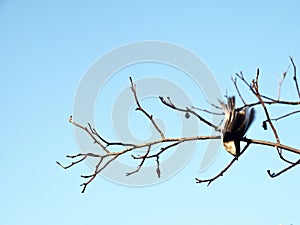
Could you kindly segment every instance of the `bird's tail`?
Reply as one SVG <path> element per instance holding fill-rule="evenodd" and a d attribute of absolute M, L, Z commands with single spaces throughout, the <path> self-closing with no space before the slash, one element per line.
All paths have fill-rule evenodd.
<path fill-rule="evenodd" d="M 229 113 L 235 110 L 235 96 L 230 96 L 232 97 L 227 97 L 227 103 L 223 103 L 225 102 L 219 100 L 220 103 L 225 113 Z"/>

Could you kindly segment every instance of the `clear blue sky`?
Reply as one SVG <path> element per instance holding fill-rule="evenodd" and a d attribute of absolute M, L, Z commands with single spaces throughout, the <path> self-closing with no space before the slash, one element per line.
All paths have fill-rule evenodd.
<path fill-rule="evenodd" d="M 198 173 L 201 144 L 197 153 L 185 168 L 172 178 L 158 185 L 140 188 L 127 187 L 112 183 L 100 177 L 89 186 L 85 194 L 81 194 L 81 181 L 80 174 L 91 172 L 86 164 L 79 165 L 67 171 L 62 170 L 54 162 L 58 160 L 67 163 L 64 155 L 78 152 L 72 127 L 67 120 L 72 111 L 74 97 L 80 81 L 88 67 L 99 57 L 119 45 L 142 40 L 160 40 L 174 43 L 191 50 L 207 64 L 217 79 L 222 91 L 229 90 L 233 92 L 230 76 L 242 69 L 250 79 L 257 67 L 261 68 L 269 93 L 276 93 L 272 87 L 272 81 L 276 85 L 277 79 L 289 63 L 288 56 L 292 55 L 296 62 L 300 63 L 300 28 L 300 3 L 296 1 L 187 1 L 178 4 L 173 1 L 112 1 L 105 3 L 101 1 L 18 1 L 0 0 L 0 49 L 1 140 L 0 223 L 13 225 L 94 224 L 231 224 L 299 224 L 300 220 L 298 207 L 300 170 L 296 168 L 278 179 L 269 179 L 266 169 L 280 170 L 284 166 L 277 158 L 274 149 L 261 147 L 252 147 L 227 174 L 208 187 L 194 184 L 194 177 L 208 177 L 218 172 L 231 159 L 227 152 L 221 150 L 215 162 L 205 173 Z M 300 148 L 297 129 L 283 126 L 281 131 L 287 143 Z M 261 129 L 258 118 L 255 125 L 249 133 L 249 137 L 260 138 L 255 131 Z M 291 92 L 284 92 L 285 97 L 290 97 Z M 274 137 L 265 135 L 272 141 Z"/>

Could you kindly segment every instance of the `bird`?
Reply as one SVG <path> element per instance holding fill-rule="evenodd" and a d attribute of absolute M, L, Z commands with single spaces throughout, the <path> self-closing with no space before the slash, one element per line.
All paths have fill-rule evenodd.
<path fill-rule="evenodd" d="M 233 155 L 236 159 L 240 156 L 240 141 L 245 135 L 250 126 L 254 120 L 255 116 L 255 112 L 254 108 L 249 108 L 251 107 L 246 106 L 240 109 L 235 109 L 235 96 L 230 96 L 232 97 L 227 97 L 227 104 L 219 100 L 225 114 L 225 120 L 224 118 L 222 129 L 221 127 L 223 145 L 226 151 Z"/>

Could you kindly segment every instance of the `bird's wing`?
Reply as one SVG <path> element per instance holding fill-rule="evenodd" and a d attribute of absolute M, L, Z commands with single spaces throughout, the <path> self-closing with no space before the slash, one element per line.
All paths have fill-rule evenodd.
<path fill-rule="evenodd" d="M 255 112 L 254 108 L 249 109 L 251 110 L 247 109 L 246 110 L 246 117 L 244 133 L 245 134 L 251 125 L 254 120 L 255 116 Z"/>

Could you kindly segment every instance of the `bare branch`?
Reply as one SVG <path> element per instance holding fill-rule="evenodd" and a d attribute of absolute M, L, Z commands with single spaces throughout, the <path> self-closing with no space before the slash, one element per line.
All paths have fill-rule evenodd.
<path fill-rule="evenodd" d="M 162 138 L 163 140 L 165 137 L 163 133 L 159 127 L 158 126 L 153 119 L 153 115 L 148 114 L 141 106 L 138 99 L 136 91 L 136 86 L 133 82 L 131 77 L 128 79 L 130 79 L 131 85 L 131 89 L 134 95 L 135 100 L 138 107 L 135 109 L 141 111 L 143 114 L 147 116 L 152 123 L 155 128 L 158 132 Z"/>
<path fill-rule="evenodd" d="M 139 172 L 143 165 L 146 159 L 149 154 L 151 149 L 151 145 L 149 146 L 148 146 L 146 154 L 142 157 L 142 161 L 141 162 L 137 168 L 137 169 L 131 172 L 126 173 L 126 176 L 132 175 L 133 174 Z M 133 158 L 136 159 L 138 158 L 132 155 Z"/>
<path fill-rule="evenodd" d="M 204 109 L 199 108 L 197 107 L 191 106 L 191 109 L 195 109 L 209 114 L 216 115 L 224 115 L 224 112 L 221 112 L 217 113 L 219 112 L 214 112 Z"/>
<path fill-rule="evenodd" d="M 271 119 L 273 121 L 277 121 L 284 118 L 288 117 L 294 114 L 300 113 L 300 110 L 296 110 L 296 111 L 291 112 L 279 117 Z M 263 121 L 263 122 L 267 122 L 265 121 L 267 120 Z"/>
<path fill-rule="evenodd" d="M 99 146 L 101 150 L 101 154 L 89 152 L 65 156 L 72 160 L 66 167 L 59 162 L 55 162 L 65 170 L 91 158 L 96 159 L 96 164 L 92 173 L 88 175 L 81 175 L 82 178 L 87 179 L 81 185 L 84 193 L 87 187 L 96 177 L 100 173 L 121 155 L 130 154 L 133 160 L 138 160 L 140 161 L 135 170 L 126 173 L 126 177 L 139 172 L 143 167 L 146 161 L 152 159 L 156 159 L 156 173 L 159 179 L 161 175 L 160 158 L 166 151 L 173 149 L 184 142 L 217 139 L 221 139 L 220 135 L 181 137 L 166 137 L 158 125 L 154 120 L 152 115 L 147 112 L 140 104 L 137 94 L 136 86 L 130 76 L 131 90 L 137 106 L 136 110 L 142 112 L 151 122 L 156 130 L 160 134 L 160 138 L 145 143 L 139 144 L 118 142 L 114 142 L 104 139 L 98 131 L 88 122 L 86 127 L 78 123 L 73 120 L 71 115 L 68 122 L 87 133 L 91 138 L 93 142 Z M 274 177 L 278 176 L 299 164 L 300 160 L 293 162 L 284 158 L 282 152 L 283 150 L 291 152 L 300 156 L 300 149 L 290 146 L 282 144 L 276 129 L 272 121 L 277 121 L 300 112 L 300 110 L 296 110 L 285 114 L 277 118 L 271 118 L 270 113 L 271 106 L 296 106 L 300 105 L 300 101 L 294 101 L 280 100 L 280 94 L 283 82 L 287 74 L 287 70 L 283 73 L 283 77 L 279 83 L 277 99 L 262 95 L 259 86 L 259 78 L 260 74 L 258 69 L 254 80 L 250 83 L 247 82 L 242 72 L 236 74 L 236 78 L 231 78 L 237 93 L 243 102 L 243 106 L 237 110 L 247 107 L 261 106 L 267 118 L 263 122 L 264 129 L 267 129 L 267 124 L 269 124 L 277 142 L 272 142 L 265 140 L 249 139 L 245 137 L 240 140 L 246 144 L 240 155 L 246 151 L 250 145 L 254 146 L 267 146 L 275 148 L 279 154 L 279 158 L 290 165 L 284 169 L 277 173 L 272 173 L 268 170 L 269 176 Z M 221 131 L 221 127 L 216 125 L 204 118 L 194 110 L 198 110 L 202 112 L 217 115 L 224 115 L 224 113 L 217 113 L 204 109 L 193 107 L 180 108 L 173 103 L 169 97 L 165 98 L 159 97 L 162 103 L 168 107 L 174 110 L 185 113 L 185 116 L 188 117 L 192 114 L 203 124 L 212 128 L 216 131 Z M 247 103 L 243 97 L 237 82 L 237 77 L 248 87 L 251 93 L 254 94 L 258 101 L 251 103 Z M 206 183 L 209 185 L 224 174 L 238 159 L 234 157 L 227 166 L 215 176 L 209 179 L 203 179 L 195 178 L 197 183 Z M 296 67 L 292 58 L 290 57 L 294 70 L 294 79 L 298 95 L 300 96 L 298 84 L 296 76 Z M 151 149 L 158 144 L 164 144 L 157 153 L 151 153 Z M 142 149 L 145 151 L 140 155 L 134 155 L 133 150 Z M 118 147 L 121 149 L 116 152 L 114 147 Z M 212 104 L 215 108 L 220 109 L 220 107 Z"/>
<path fill-rule="evenodd" d="M 241 94 L 237 85 L 237 79 L 236 78 L 232 78 L 231 76 L 231 79 L 234 84 L 236 90 L 244 105 L 246 105 L 246 103 Z"/>
<path fill-rule="evenodd" d="M 132 151 L 136 149 L 140 149 L 145 147 L 149 148 L 143 156 L 135 157 L 137 156 L 132 156 L 132 158 L 137 159 L 143 159 L 135 171 L 129 172 L 125 174 L 128 176 L 138 172 L 142 167 L 146 159 L 152 158 L 156 158 L 157 164 L 157 173 L 159 177 L 161 173 L 159 166 L 159 156 L 167 150 L 175 146 L 184 142 L 202 140 L 216 139 L 220 139 L 220 136 L 195 136 L 193 137 L 167 138 L 151 141 L 153 142 L 144 143 L 139 145 L 125 146 L 126 144 L 120 142 L 118 146 L 125 147 L 123 150 L 117 152 L 113 152 L 106 149 L 106 154 L 103 155 L 91 153 L 81 153 L 71 156 L 66 156 L 69 158 L 74 158 L 81 157 L 79 160 L 71 162 L 68 166 L 64 166 L 59 162 L 56 163 L 64 169 L 67 169 L 85 160 L 89 157 L 94 157 L 99 158 L 96 166 L 94 172 L 90 175 L 81 175 L 82 178 L 88 179 L 88 181 L 81 184 L 83 187 L 82 194 L 85 191 L 87 186 L 95 179 L 98 174 L 102 171 L 112 162 L 122 155 Z M 162 143 L 173 143 L 168 146 L 163 148 L 156 154 L 150 155 L 150 150 L 152 146 Z M 85 127 L 73 121 L 72 120 L 72 124 L 82 129 L 93 137 L 91 131 Z M 107 162 L 103 162 L 105 158 L 111 158 Z M 95 131 L 95 129 L 91 127 L 91 129 Z M 108 143 L 108 147 L 112 144 Z"/>
<path fill-rule="evenodd" d="M 104 147 L 107 148 L 108 146 L 115 145 L 130 146 L 134 147 L 136 145 L 134 144 L 119 142 L 110 142 L 106 140 L 101 136 L 99 134 L 96 130 L 95 128 L 92 128 L 90 123 L 88 123 L 89 128 L 93 135 L 94 135 L 107 145 Z"/>
<path fill-rule="evenodd" d="M 270 105 L 293 105 L 291 106 L 296 105 L 300 105 L 300 101 L 285 101 L 279 100 L 281 101 L 275 100 L 271 101 L 264 101 L 265 104 Z M 259 100 L 258 102 L 252 103 L 248 103 L 245 105 L 237 109 L 239 110 L 245 107 L 252 107 L 258 105 L 262 104 L 261 103 Z"/>
<path fill-rule="evenodd" d="M 257 97 L 261 104 L 266 115 L 267 119 L 267 121 L 270 125 L 272 129 L 275 136 L 276 140 L 279 145 L 280 141 L 280 140 L 275 127 L 274 126 L 270 118 L 269 113 L 266 106 L 265 105 L 265 104 L 259 92 L 258 77 L 259 79 L 259 69 L 257 70 L 256 81 L 253 80 L 252 83 L 253 89 L 254 87 L 256 97 Z M 279 150 L 278 148 L 279 152 L 282 152 Z"/>
<path fill-rule="evenodd" d="M 250 86 L 252 85 L 248 83 L 244 77 L 242 71 L 239 73 L 234 74 L 242 81 L 243 81 L 246 86 L 248 86 L 249 90 L 254 94 L 255 94 L 255 92 L 252 86 Z"/>
<path fill-rule="evenodd" d="M 273 124 L 269 115 L 269 113 L 265 104 L 259 92 L 258 83 L 259 74 L 259 70 L 257 70 L 256 82 L 253 79 L 252 84 L 255 90 L 255 94 L 256 96 L 259 100 L 260 101 L 263 108 L 266 116 L 267 118 L 266 122 L 268 122 L 271 127 L 272 130 L 276 139 L 276 141 L 278 145 L 276 148 L 279 155 L 282 160 L 288 163 L 292 163 L 290 161 L 284 158 L 282 154 L 282 150 L 279 146 L 280 145 L 280 141 L 279 136 L 275 127 Z M 266 127 L 266 123 L 263 123 L 264 130 Z"/>
<path fill-rule="evenodd" d="M 290 59 L 293 66 L 294 74 L 293 79 L 295 83 L 297 92 L 298 94 L 299 99 L 300 97 L 300 92 L 297 79 L 296 74 L 296 66 L 292 57 L 290 55 Z"/>
<path fill-rule="evenodd" d="M 162 97 L 161 96 L 159 97 L 162 103 L 171 108 L 175 110 L 187 113 L 190 113 L 197 117 L 200 121 L 211 127 L 213 127 L 216 131 L 220 131 L 220 130 L 219 126 L 217 126 L 208 121 L 202 117 L 197 113 L 191 109 L 187 107 L 184 109 L 177 107 L 171 102 L 169 96 L 168 99 L 170 101 L 167 101 Z"/>
<path fill-rule="evenodd" d="M 254 81 L 253 79 L 252 83 L 248 83 L 246 79 L 244 77 L 241 71 L 240 74 L 236 73 L 236 75 L 250 90 L 255 96 L 256 94 L 256 93 L 253 87 L 253 81 Z M 271 102 L 276 102 L 277 100 L 267 96 L 260 94 L 261 97 L 270 101 Z M 257 78 L 258 80 L 259 73 L 259 69 L 257 69 L 256 79 Z M 249 104 L 244 105 L 247 106 L 249 106 Z M 257 103 L 254 105 L 259 104 L 261 103 Z M 300 103 L 300 102 L 298 103 L 299 105 Z"/>
<path fill-rule="evenodd" d="M 244 141 L 248 143 L 262 145 L 269 146 L 282 149 L 285 150 L 286 150 L 293 153 L 298 154 L 300 155 L 300 149 L 295 148 L 290 146 L 284 145 L 280 143 L 269 142 L 269 141 L 253 139 L 243 138 L 242 141 Z"/>
<path fill-rule="evenodd" d="M 298 160 L 294 163 L 293 163 L 289 166 L 280 171 L 281 172 L 275 173 L 271 173 L 270 170 L 267 170 L 268 175 L 272 178 L 274 178 L 280 175 L 285 172 L 286 172 L 296 166 L 300 164 L 300 159 Z"/>
<path fill-rule="evenodd" d="M 207 100 L 205 101 L 213 107 L 219 110 L 223 110 L 221 106 L 216 105 L 212 103 Z M 224 114 L 223 112 L 222 114 Z"/>
<path fill-rule="evenodd" d="M 233 158 L 231 162 L 219 173 L 215 176 L 211 178 L 207 179 L 203 179 L 195 178 L 197 184 L 198 183 L 207 183 L 207 187 L 208 186 L 214 181 L 220 177 L 223 176 L 223 175 L 234 163 L 235 162 L 239 159 L 237 158 Z M 249 142 L 248 142 L 241 152 L 240 156 L 244 153 L 251 143 Z"/>
<path fill-rule="evenodd" d="M 72 124 L 81 129 L 82 129 L 88 133 L 90 137 L 94 140 L 94 143 L 97 143 L 105 152 L 109 153 L 109 152 L 103 144 L 99 141 L 98 141 L 93 133 L 93 131 L 88 129 L 88 128 L 83 126 L 79 124 L 74 121 L 73 120 L 72 116 L 70 116 L 69 121 Z"/>
<path fill-rule="evenodd" d="M 283 74 L 282 79 L 279 79 L 278 90 L 278 100 L 280 100 L 281 88 L 284 81 L 286 77 L 288 71 L 290 67 L 289 65 L 287 69 L 287 70 L 283 72 Z"/>
<path fill-rule="evenodd" d="M 86 155 L 84 156 L 80 159 L 76 161 L 71 162 L 71 164 L 67 166 L 63 166 L 60 162 L 56 161 L 57 164 L 64 169 L 67 169 L 75 165 L 76 164 L 80 163 L 81 162 L 86 159 L 87 156 Z"/>

